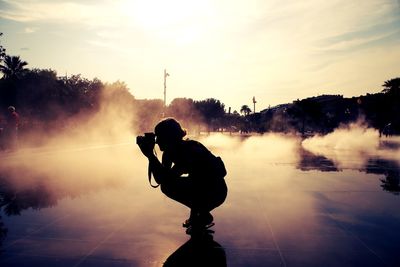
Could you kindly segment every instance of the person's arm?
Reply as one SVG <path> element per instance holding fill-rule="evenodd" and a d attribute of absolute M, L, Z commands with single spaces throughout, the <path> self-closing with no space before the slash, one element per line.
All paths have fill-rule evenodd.
<path fill-rule="evenodd" d="M 160 184 L 166 179 L 172 175 L 171 169 L 172 163 L 168 158 L 167 154 L 164 152 L 162 160 L 162 164 L 158 159 L 157 157 L 153 152 L 152 154 L 148 156 L 149 163 L 154 177 L 157 183 Z"/>
<path fill-rule="evenodd" d="M 144 141 L 137 142 L 138 145 L 143 155 L 147 157 L 149 161 L 149 165 L 151 172 L 152 172 L 155 179 L 158 184 L 161 184 L 164 179 L 169 175 L 169 171 L 170 167 L 163 165 L 158 159 L 154 152 L 154 147 L 155 143 L 153 142 L 149 142 L 148 140 L 144 140 Z"/>

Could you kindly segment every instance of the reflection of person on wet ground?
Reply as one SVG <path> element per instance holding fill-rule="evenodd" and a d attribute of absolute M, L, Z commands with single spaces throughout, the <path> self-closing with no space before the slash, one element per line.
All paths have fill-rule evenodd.
<path fill-rule="evenodd" d="M 155 128 L 155 142 L 153 137 L 149 139 L 144 137 L 138 137 L 137 142 L 142 152 L 149 159 L 149 168 L 153 174 L 156 182 L 161 185 L 161 191 L 169 197 L 185 205 L 191 209 L 189 219 L 184 222 L 183 226 L 188 228 L 188 233 L 197 229 L 203 229 L 212 226 L 213 218 L 210 211 L 219 206 L 224 202 L 227 195 L 227 187 L 224 178 L 226 171 L 223 162 L 219 157 L 215 157 L 206 147 L 199 142 L 182 138 L 186 135 L 186 131 L 182 129 L 180 124 L 174 118 L 167 118 L 158 123 Z M 156 142 L 163 153 L 161 163 L 153 151 Z"/>
<path fill-rule="evenodd" d="M 227 265 L 225 252 L 221 245 L 214 241 L 212 235 L 208 235 L 204 237 L 199 239 L 193 238 L 193 237 L 184 244 L 179 248 L 171 255 L 167 259 L 163 266 L 166 267 L 195 267 L 199 266 L 203 267 L 207 266 L 218 267 L 226 267 Z"/>

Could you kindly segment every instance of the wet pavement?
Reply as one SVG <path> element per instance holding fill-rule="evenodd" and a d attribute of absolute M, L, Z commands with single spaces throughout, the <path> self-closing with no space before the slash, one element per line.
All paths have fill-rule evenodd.
<path fill-rule="evenodd" d="M 162 195 L 159 190 L 151 188 L 147 180 L 147 163 L 133 143 L 125 143 L 65 149 L 32 150 L 0 155 L 1 162 L 0 187 L 1 215 L 0 224 L 0 266 L 164 266 L 290 266 L 400 266 L 400 231 L 399 160 L 375 155 L 354 156 L 347 154 L 338 160 L 337 155 L 317 154 L 300 148 L 297 140 L 287 140 L 276 137 L 259 137 L 245 140 L 208 139 L 203 142 L 224 159 L 228 170 L 227 182 L 229 189 L 227 201 L 213 212 L 215 220 L 214 234 L 193 238 L 187 235 L 181 225 L 188 216 L 188 209 Z"/>

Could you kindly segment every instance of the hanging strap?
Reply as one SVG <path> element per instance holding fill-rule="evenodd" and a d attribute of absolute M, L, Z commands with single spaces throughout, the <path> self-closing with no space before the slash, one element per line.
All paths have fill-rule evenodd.
<path fill-rule="evenodd" d="M 150 162 L 149 160 L 148 167 L 148 174 L 149 184 L 154 188 L 156 188 L 160 186 L 161 185 L 156 182 L 158 184 L 154 185 L 152 184 L 151 180 L 152 176 L 152 172 Z M 156 156 L 157 156 L 157 153 L 155 149 L 153 151 Z"/>
<path fill-rule="evenodd" d="M 149 161 L 148 168 L 148 174 L 149 184 L 154 188 L 160 187 L 159 186 L 160 184 L 153 185 L 151 181 L 152 176 L 152 172 L 150 164 L 150 163 Z"/>

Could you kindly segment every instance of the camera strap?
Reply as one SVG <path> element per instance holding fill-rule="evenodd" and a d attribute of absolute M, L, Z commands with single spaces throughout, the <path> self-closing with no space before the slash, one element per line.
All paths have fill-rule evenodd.
<path fill-rule="evenodd" d="M 149 162 L 148 167 L 148 177 L 150 185 L 154 188 L 160 187 L 158 186 L 161 184 L 153 185 L 151 181 L 152 176 L 152 172 L 151 167 Z"/>
<path fill-rule="evenodd" d="M 148 167 L 148 173 L 149 185 L 150 183 L 151 187 L 156 188 L 160 186 L 161 185 L 157 183 L 156 185 L 153 185 L 151 181 L 152 175 L 152 171 L 150 162 L 149 160 Z M 154 154 L 157 155 L 157 153 L 155 149 L 153 149 Z"/>

